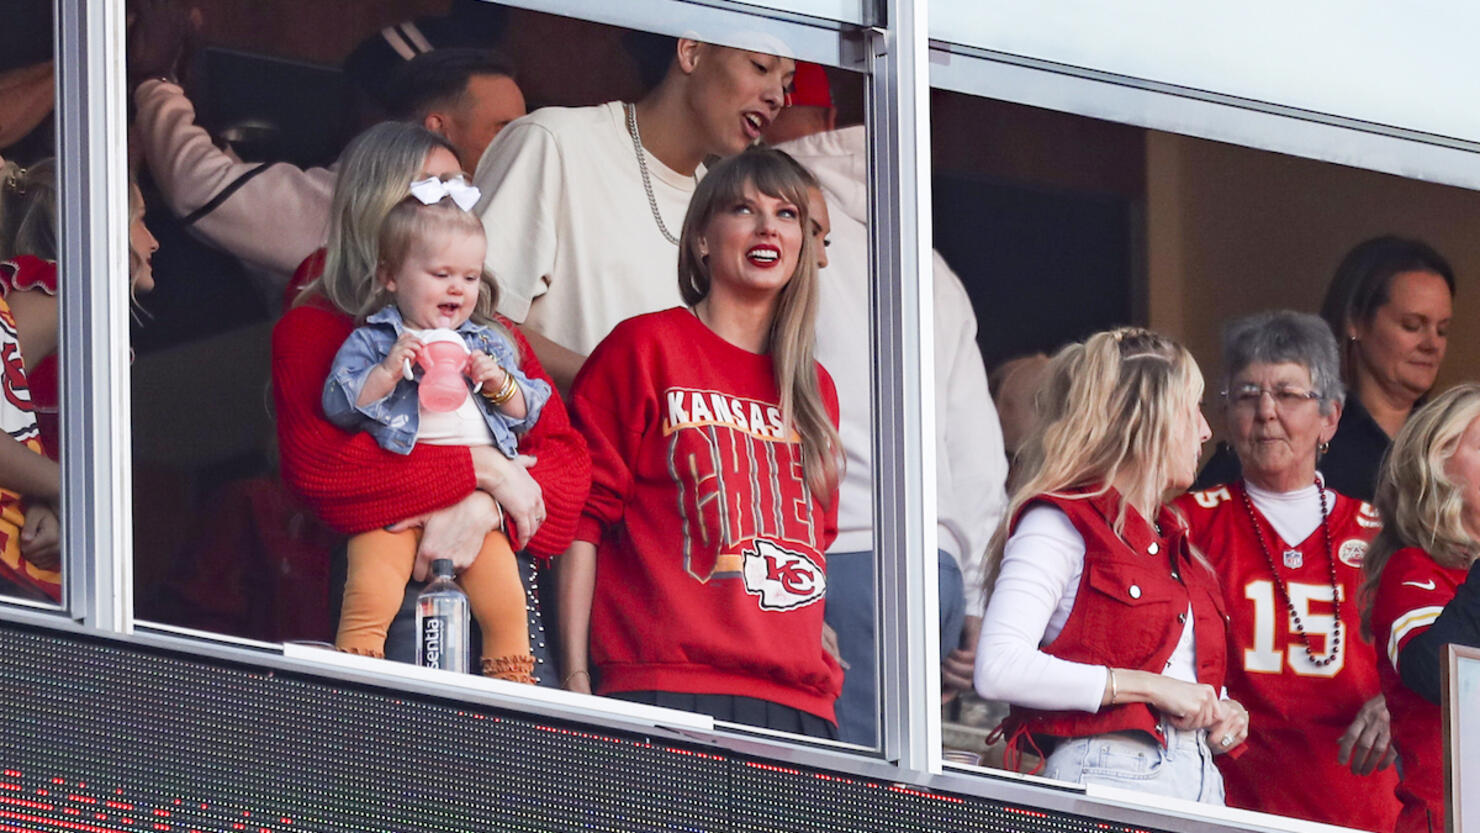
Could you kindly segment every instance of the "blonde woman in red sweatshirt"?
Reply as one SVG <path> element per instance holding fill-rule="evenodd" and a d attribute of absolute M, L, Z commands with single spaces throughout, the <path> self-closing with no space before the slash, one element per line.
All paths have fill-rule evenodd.
<path fill-rule="evenodd" d="M 837 737 L 833 705 L 841 687 L 842 669 L 822 645 L 825 551 L 836 533 L 836 494 L 840 462 L 836 390 L 811 352 L 818 290 L 805 183 L 795 163 L 778 150 L 751 150 L 718 164 L 703 178 L 688 209 L 679 246 L 679 287 L 687 306 L 627 319 L 599 344 L 574 382 L 570 408 L 592 454 L 593 487 L 560 573 L 562 671 L 566 688 L 642 702 L 710 714 L 717 719 L 819 737 Z"/>

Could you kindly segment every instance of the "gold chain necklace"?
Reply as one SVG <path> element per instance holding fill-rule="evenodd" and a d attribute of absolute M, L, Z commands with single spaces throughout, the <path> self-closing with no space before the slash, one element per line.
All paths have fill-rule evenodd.
<path fill-rule="evenodd" d="M 645 158 L 646 153 L 643 147 L 637 121 L 635 104 L 623 104 L 629 135 L 631 136 L 641 175 L 642 182 L 652 215 L 662 236 L 669 242 L 677 247 L 679 240 L 667 228 L 658 207 Z"/>

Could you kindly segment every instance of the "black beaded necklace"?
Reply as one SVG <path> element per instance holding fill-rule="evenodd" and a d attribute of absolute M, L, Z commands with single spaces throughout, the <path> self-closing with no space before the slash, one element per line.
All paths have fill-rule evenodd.
<path fill-rule="evenodd" d="M 1256 514 L 1247 488 L 1240 490 L 1245 510 L 1266 561 L 1289 611 L 1296 630 L 1304 644 L 1309 660 L 1317 666 L 1325 667 L 1333 663 L 1339 655 L 1342 635 L 1341 600 L 1334 547 L 1329 528 L 1329 519 L 1325 493 L 1318 478 L 1315 483 L 1320 501 L 1322 531 L 1325 539 L 1335 608 L 1334 617 L 1334 626 L 1324 658 L 1317 659 L 1304 625 L 1293 604 L 1284 579 L 1277 568 L 1258 523 Z"/>

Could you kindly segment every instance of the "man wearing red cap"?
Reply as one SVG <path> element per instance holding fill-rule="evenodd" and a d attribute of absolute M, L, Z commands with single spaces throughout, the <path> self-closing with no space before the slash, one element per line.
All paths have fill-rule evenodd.
<path fill-rule="evenodd" d="M 875 649 L 870 381 L 872 365 L 867 328 L 857 326 L 869 316 L 869 229 L 866 139 L 863 125 L 835 129 L 836 114 L 823 68 L 799 62 L 792 105 L 767 133 L 767 140 L 790 139 L 779 146 L 810 170 L 819 181 L 829 212 L 812 211 L 831 220 L 819 282 L 816 357 L 834 377 L 840 402 L 840 431 L 848 461 L 839 494 L 839 536 L 828 552 L 827 622 L 835 631 L 846 671 L 843 692 L 836 705 L 841 740 L 868 745 L 875 744 L 878 708 L 874 685 Z M 1006 505 L 1005 483 L 1007 467 L 1001 432 L 988 389 L 985 369 L 976 341 L 976 319 L 964 287 L 937 252 L 934 256 L 934 289 L 937 438 L 937 488 L 942 689 L 947 698 L 970 687 L 976 639 L 982 613 L 983 561 L 988 542 Z"/>
<path fill-rule="evenodd" d="M 677 285 L 677 237 L 705 157 L 737 154 L 760 137 L 782 110 L 794 68 L 792 59 L 776 56 L 784 45 L 763 36 L 749 38 L 746 49 L 714 45 L 689 38 L 677 39 L 668 69 L 660 84 L 635 104 L 616 102 L 581 108 L 547 107 L 513 123 L 491 144 L 474 177 L 484 196 L 478 207 L 488 238 L 486 263 L 501 285 L 499 312 L 521 324 L 539 359 L 563 391 L 567 390 L 586 355 L 617 323 L 629 317 L 682 304 Z"/>
<path fill-rule="evenodd" d="M 833 102 L 829 81 L 824 67 L 810 62 L 798 62 L 793 80 L 792 90 L 788 97 L 788 105 L 765 132 L 765 141 L 773 146 L 816 134 L 830 132 L 836 129 L 837 112 Z"/>

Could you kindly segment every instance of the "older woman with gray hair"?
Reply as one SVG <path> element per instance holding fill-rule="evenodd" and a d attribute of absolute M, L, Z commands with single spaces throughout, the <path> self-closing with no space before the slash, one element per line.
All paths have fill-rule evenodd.
<path fill-rule="evenodd" d="M 1188 520 L 1192 540 L 1218 572 L 1229 622 L 1227 692 L 1248 708 L 1255 731 L 1242 757 L 1219 757 L 1229 805 L 1368 830 L 1392 830 L 1398 812 L 1388 714 L 1380 691 L 1374 645 L 1361 639 L 1357 599 L 1363 556 L 1381 524 L 1371 505 L 1328 489 L 1318 471 L 1319 458 L 1336 431 L 1344 401 L 1337 344 L 1320 317 L 1288 311 L 1272 311 L 1236 320 L 1225 329 L 1223 396 L 1229 439 L 1243 470 L 1241 479 L 1181 497 L 1175 504 Z"/>

